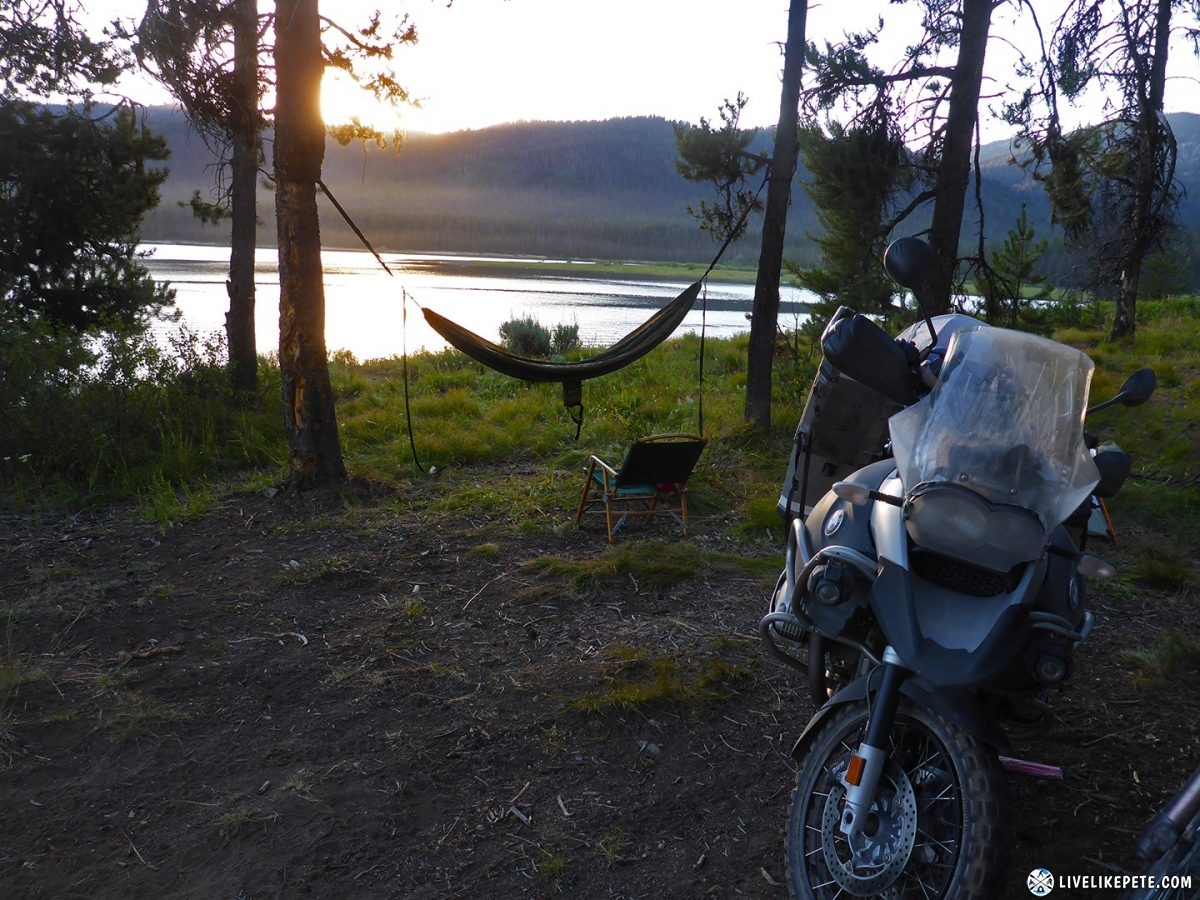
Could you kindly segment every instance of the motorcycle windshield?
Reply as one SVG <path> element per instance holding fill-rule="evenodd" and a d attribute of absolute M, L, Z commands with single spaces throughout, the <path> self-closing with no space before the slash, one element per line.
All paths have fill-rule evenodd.
<path fill-rule="evenodd" d="M 939 378 L 931 394 L 888 420 L 896 463 L 907 492 L 924 483 L 949 483 L 970 488 L 991 503 L 1019 506 L 1037 513 L 1047 530 L 1064 521 L 1087 497 L 1098 481 L 1098 471 L 1083 443 L 1083 422 L 1094 363 L 1082 352 L 1039 336 L 986 326 L 953 334 Z"/>

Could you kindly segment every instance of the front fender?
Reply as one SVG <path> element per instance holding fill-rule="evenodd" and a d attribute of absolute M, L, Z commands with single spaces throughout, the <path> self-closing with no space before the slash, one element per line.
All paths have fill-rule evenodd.
<path fill-rule="evenodd" d="M 902 695 L 915 703 L 933 711 L 995 749 L 999 753 L 1005 753 L 1011 748 L 1007 735 L 969 691 L 950 689 L 934 690 L 930 684 L 918 676 L 912 675 L 902 682 L 900 689 Z M 803 758 L 813 737 L 827 718 L 840 706 L 865 700 L 877 690 L 882 670 L 877 668 L 839 691 L 817 710 L 794 745 L 791 756 L 797 760 Z"/>

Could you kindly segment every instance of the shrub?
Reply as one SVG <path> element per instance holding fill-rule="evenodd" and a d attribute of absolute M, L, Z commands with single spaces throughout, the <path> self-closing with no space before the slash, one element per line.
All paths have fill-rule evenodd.
<path fill-rule="evenodd" d="M 162 348 L 148 334 L 73 334 L 36 320 L 23 322 L 0 321 L 0 493 L 13 501 L 22 496 L 34 501 L 53 485 L 75 495 L 76 501 L 153 493 L 160 496 L 167 487 L 202 481 L 223 462 L 261 464 L 273 456 L 230 394 L 223 344 L 218 336 L 206 341 L 185 330 L 166 338 L 167 346 Z"/>
<path fill-rule="evenodd" d="M 579 328 L 577 323 L 569 325 L 561 323 L 554 327 L 551 343 L 551 348 L 554 355 L 564 355 L 568 352 L 580 346 Z"/>
<path fill-rule="evenodd" d="M 527 315 L 521 318 L 509 320 L 500 325 L 499 332 L 503 345 L 514 352 L 524 356 L 543 358 L 549 357 L 551 350 L 551 336 L 549 331 L 531 316 Z"/>

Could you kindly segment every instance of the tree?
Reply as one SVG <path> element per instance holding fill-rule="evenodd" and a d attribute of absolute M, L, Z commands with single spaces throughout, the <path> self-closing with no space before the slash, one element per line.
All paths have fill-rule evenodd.
<path fill-rule="evenodd" d="M 873 29 L 848 35 L 842 43 L 809 48 L 812 87 L 805 92 L 805 104 L 814 115 L 828 114 L 843 104 L 859 111 L 850 124 L 885 107 L 889 121 L 904 123 L 906 144 L 921 147 L 914 158 L 923 188 L 887 226 L 890 231 L 932 201 L 928 240 L 934 252 L 934 266 L 916 292 L 923 309 L 933 314 L 948 311 L 959 276 L 959 245 L 976 135 L 981 87 L 992 13 L 1001 0 L 915 0 L 923 12 L 924 37 L 906 49 L 902 61 L 889 72 L 877 66 L 867 56 L 885 26 L 881 18 Z M 953 66 L 940 61 L 953 52 Z M 863 265 L 878 265 L 877 260 L 863 258 Z M 911 0 L 897 0 L 896 6 L 908 6 Z"/>
<path fill-rule="evenodd" d="M 767 162 L 766 156 L 748 152 L 756 133 L 753 129 L 742 129 L 738 122 L 748 99 L 740 92 L 734 102 L 726 99 L 720 108 L 721 128 L 716 130 L 709 120 L 702 117 L 698 126 L 677 122 L 673 126 L 677 153 L 676 169 L 685 180 L 711 183 L 716 191 L 716 202 L 700 201 L 699 210 L 689 205 L 688 212 L 698 220 L 701 231 L 706 232 L 718 243 L 739 240 L 746 232 L 749 212 L 762 209 L 757 193 L 746 186 L 746 179 L 758 173 Z"/>
<path fill-rule="evenodd" d="M 257 387 L 257 350 L 254 326 L 255 295 L 254 266 L 257 218 L 256 187 L 261 154 L 259 137 L 265 121 L 258 108 L 263 89 L 258 73 L 259 31 L 257 0 L 233 0 L 218 4 L 197 0 L 148 0 L 146 11 L 132 37 L 140 64 L 160 81 L 182 105 L 191 124 L 222 163 L 229 162 L 228 181 L 224 164 L 216 166 L 217 202 L 204 202 L 198 192 L 190 201 L 194 214 L 208 223 L 230 218 L 232 234 L 229 278 L 226 284 L 230 303 L 225 323 L 233 387 L 240 392 L 251 392 Z"/>
<path fill-rule="evenodd" d="M 1045 284 L 1046 278 L 1035 270 L 1048 246 L 1048 239 L 1037 239 L 1035 230 L 1028 220 L 1026 205 L 1022 203 L 1020 213 L 1014 227 L 1008 232 L 1002 245 L 992 252 L 990 269 L 994 277 L 984 283 L 984 297 L 988 321 L 994 324 L 1013 325 L 1020 321 L 1029 301 L 1046 299 L 1050 293 Z"/>
<path fill-rule="evenodd" d="M 771 419 L 771 391 L 775 338 L 780 300 L 779 285 L 782 269 L 787 214 L 798 157 L 799 102 L 806 42 L 807 0 L 790 0 L 787 37 L 785 45 L 779 114 L 771 160 L 760 252 L 756 275 L 748 355 L 745 418 L 763 431 L 769 428 Z"/>
<path fill-rule="evenodd" d="M 259 43 L 267 24 L 259 19 L 257 0 L 230 0 L 216 5 L 209 0 L 148 0 L 147 10 L 136 32 L 138 56 L 183 105 L 190 120 L 230 172 L 226 181 L 223 164 L 217 168 L 217 203 L 192 202 L 201 217 L 230 217 L 232 233 L 226 328 L 234 386 L 245 391 L 255 389 L 257 359 L 254 320 L 255 303 L 254 262 L 256 243 L 256 185 L 261 156 L 260 135 L 271 115 L 259 107 L 273 73 L 258 62 L 265 49 Z M 397 81 L 388 64 L 395 46 L 416 41 L 416 31 L 404 16 L 390 35 L 383 35 L 381 16 L 377 13 L 355 32 L 321 18 L 323 65 L 342 72 L 383 102 L 396 104 L 410 101 L 407 92 Z M 342 144 L 358 139 L 399 147 L 399 134 L 389 137 L 356 121 L 330 130 Z"/>
<path fill-rule="evenodd" d="M 325 317 L 321 244 L 316 195 L 324 154 L 325 130 L 320 108 L 320 91 L 324 65 L 317 0 L 276 0 L 276 37 L 274 55 L 277 84 L 274 155 L 280 291 L 280 365 L 283 388 L 285 429 L 289 440 L 291 485 L 302 488 L 343 481 L 346 476 L 338 435 L 325 340 Z"/>
<path fill-rule="evenodd" d="M 158 203 L 158 187 L 167 174 L 165 169 L 146 168 L 148 162 L 167 159 L 165 141 L 139 127 L 131 110 L 121 107 L 104 114 L 88 106 L 58 112 L 23 101 L 0 101 L 0 276 L 0 290 L 9 320 L 39 320 L 80 334 L 96 327 L 132 331 L 144 329 L 151 315 L 170 305 L 173 295 L 157 286 L 137 257 L 137 230 L 145 213 Z"/>
<path fill-rule="evenodd" d="M 1180 189 L 1174 175 L 1177 148 L 1163 107 L 1173 15 L 1190 16 L 1185 30 L 1194 37 L 1200 24 L 1200 10 L 1192 0 L 1071 0 L 1059 21 L 1045 56 L 1046 76 L 1035 90 L 1028 91 L 1008 109 L 1008 119 L 1021 126 L 1023 139 L 1029 143 L 1035 176 L 1044 183 L 1057 221 L 1064 226 L 1069 240 L 1093 250 L 1095 286 L 1101 294 L 1112 293 L 1117 303 L 1111 338 L 1131 337 L 1136 331 L 1136 305 L 1143 266 L 1151 254 L 1162 247 L 1174 225 Z M 1105 93 L 1105 121 L 1066 134 L 1057 108 L 1060 93 L 1073 103 L 1095 89 Z"/>
<path fill-rule="evenodd" d="M 62 93 L 86 100 L 94 86 L 113 84 L 127 63 L 121 50 L 111 44 L 97 41 L 88 35 L 75 18 L 81 6 L 68 0 L 48 3 L 37 0 L 7 0 L 0 8 L 0 85 L 4 99 L 43 98 Z"/>
<path fill-rule="evenodd" d="M 325 125 L 320 110 L 321 83 L 326 69 L 341 71 L 381 101 L 398 104 L 410 100 L 389 67 L 395 45 L 416 42 L 416 31 L 405 15 L 389 38 L 384 33 L 380 13 L 375 13 L 364 27 L 351 31 L 320 15 L 317 1 L 275 2 L 273 66 L 257 66 L 259 25 L 253 0 L 234 0 L 222 7 L 199 0 L 152 0 L 140 30 L 141 48 L 188 110 L 190 119 L 219 142 L 233 143 L 233 190 L 221 199 L 233 204 L 234 229 L 229 286 L 231 305 L 227 321 L 231 353 L 241 384 L 250 379 L 254 342 L 253 331 L 254 181 L 248 159 L 257 157 L 257 130 L 270 120 L 258 108 L 265 87 L 273 82 L 276 92 L 274 115 L 274 172 L 281 290 L 279 352 L 292 487 L 303 488 L 343 480 L 346 474 L 338 437 L 326 348 L 319 219 L 315 202 L 324 154 Z M 342 144 L 356 139 L 388 143 L 380 132 L 355 121 L 330 130 Z M 232 35 L 233 59 L 225 55 Z M 399 147 L 399 134 L 394 134 L 391 146 Z"/>
<path fill-rule="evenodd" d="M 76 20 L 77 5 L 19 0 L 0 7 L 0 239 L 0 296 L 4 300 L 5 328 L 36 324 L 80 335 L 92 329 L 143 330 L 151 315 L 171 304 L 171 293 L 156 286 L 138 259 L 137 230 L 145 213 L 155 206 L 166 170 L 148 165 L 168 158 L 164 141 L 139 125 L 129 106 L 99 108 L 90 102 L 92 85 L 113 83 L 126 61 L 117 47 L 90 39 Z M 54 93 L 67 95 L 68 104 L 52 108 L 34 99 Z"/>
<path fill-rule="evenodd" d="M 890 220 L 898 193 L 911 182 L 912 168 L 899 135 L 887 117 L 885 108 L 877 107 L 875 116 L 849 126 L 830 121 L 826 131 L 812 124 L 800 131 L 801 154 L 810 178 L 804 185 L 822 226 L 822 234 L 811 236 L 821 251 L 822 263 L 806 268 L 787 264 L 802 286 L 820 296 L 807 326 L 818 333 L 839 306 L 845 305 L 865 313 L 878 315 L 898 324 L 906 317 L 905 308 L 896 302 L 895 286 L 879 263 L 886 248 Z"/>
<path fill-rule="evenodd" d="M 752 311 L 747 368 L 746 420 L 765 430 L 770 426 L 771 386 L 787 215 L 798 157 L 799 102 L 808 4 L 799 0 L 790 0 L 779 113 L 770 160 L 761 240 Z M 700 128 L 676 128 L 676 141 L 682 161 L 676 166 L 685 177 L 695 181 L 710 180 L 717 186 L 719 200 L 714 207 L 701 204 L 701 227 L 719 240 L 736 240 L 744 230 L 745 213 L 758 207 L 757 194 L 744 188 L 744 180 L 761 169 L 765 159 L 746 151 L 754 132 L 738 129 L 738 115 L 747 100 L 739 93 L 736 103 L 726 100 L 722 110 L 723 128 L 717 132 L 702 118 Z"/>
<path fill-rule="evenodd" d="M 257 388 L 257 353 L 255 329 L 255 264 L 257 209 L 256 184 L 261 151 L 260 142 L 261 117 L 259 107 L 261 89 L 258 62 L 258 13 L 256 0 L 234 0 L 231 17 L 234 61 L 229 90 L 228 132 L 232 142 L 230 191 L 231 235 L 230 273 L 226 288 L 230 303 L 226 319 L 226 328 L 233 386 L 237 391 L 248 392 Z"/>

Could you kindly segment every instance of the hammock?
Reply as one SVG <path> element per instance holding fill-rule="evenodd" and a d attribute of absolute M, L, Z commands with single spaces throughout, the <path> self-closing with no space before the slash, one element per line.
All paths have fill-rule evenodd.
<path fill-rule="evenodd" d="M 421 307 L 426 322 L 451 344 L 477 361 L 509 376 L 531 381 L 549 382 L 558 381 L 563 384 L 563 401 L 570 413 L 577 427 L 576 441 L 581 433 L 583 419 L 582 380 L 612 373 L 645 355 L 669 337 L 680 324 L 699 296 L 704 280 L 716 265 L 730 244 L 740 233 L 750 212 L 757 208 L 757 198 L 768 182 L 772 168 L 768 164 L 766 174 L 755 196 L 755 203 L 747 204 L 737 224 L 726 237 L 704 274 L 670 303 L 637 328 L 596 356 L 573 362 L 550 362 L 519 356 L 430 310 Z M 389 275 L 394 274 L 360 229 L 322 180 L 318 179 L 317 184 L 350 227 Z M 407 351 L 404 357 L 405 408 L 414 463 L 419 468 L 408 405 Z M 700 379 L 703 384 L 703 331 L 701 332 Z M 699 406 L 700 433 L 703 433 L 702 391 Z"/>
<path fill-rule="evenodd" d="M 677 328 L 697 300 L 703 281 L 696 281 L 634 330 L 597 355 L 583 360 L 556 362 L 532 359 L 518 355 L 476 334 L 431 310 L 422 308 L 423 315 L 427 323 L 453 346 L 477 361 L 507 376 L 535 382 L 562 382 L 564 405 L 568 407 L 582 407 L 581 381 L 614 372 L 643 356 L 667 339 Z M 574 421 L 580 424 L 581 416 Z"/>

